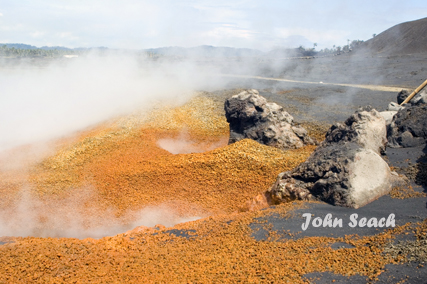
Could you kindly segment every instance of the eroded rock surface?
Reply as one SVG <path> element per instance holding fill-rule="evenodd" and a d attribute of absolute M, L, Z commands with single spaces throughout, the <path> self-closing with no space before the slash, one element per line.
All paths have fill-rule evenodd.
<path fill-rule="evenodd" d="M 384 117 L 377 111 L 371 107 L 367 106 L 358 110 L 342 124 L 338 123 L 333 125 L 328 131 L 323 144 L 331 144 L 349 142 L 354 142 L 364 148 L 370 149 L 377 153 L 382 153 L 385 149 L 387 141 L 386 135 L 387 133 L 386 125 Z"/>
<path fill-rule="evenodd" d="M 233 143 L 246 138 L 251 139 L 263 144 L 281 149 L 288 149 L 299 148 L 307 144 L 314 144 L 314 140 L 308 136 L 307 131 L 302 127 L 295 124 L 292 116 L 276 103 L 268 102 L 264 97 L 260 96 L 258 91 L 254 90 L 246 90 L 226 100 L 224 107 L 226 114 L 227 121 L 230 126 L 230 133 L 229 144 Z"/>
<path fill-rule="evenodd" d="M 381 158 L 380 153 L 385 149 L 386 139 L 386 128 L 384 118 L 375 110 L 370 107 L 360 109 L 342 124 L 335 124 L 329 130 L 325 139 L 307 160 L 291 171 L 281 173 L 272 187 L 268 191 L 274 203 L 286 202 L 294 199 L 309 200 L 322 200 L 335 205 L 356 208 L 361 207 L 387 193 L 391 190 L 395 178 L 386 162 Z"/>
<path fill-rule="evenodd" d="M 306 200 L 313 200 L 318 199 L 332 204 L 346 207 L 357 208 L 361 207 L 387 193 L 391 190 L 391 172 L 386 162 L 376 153 L 372 150 L 363 148 L 356 144 L 351 142 L 338 145 L 331 145 L 320 148 L 309 159 L 294 170 L 289 172 L 282 173 L 270 190 L 273 202 L 278 203 L 297 199 Z"/>
<path fill-rule="evenodd" d="M 391 123 L 388 129 L 387 138 L 388 136 L 388 145 L 391 147 L 413 147 L 421 145 L 427 142 L 427 104 L 416 104 L 414 105 L 408 106 L 401 110 L 395 114 Z"/>

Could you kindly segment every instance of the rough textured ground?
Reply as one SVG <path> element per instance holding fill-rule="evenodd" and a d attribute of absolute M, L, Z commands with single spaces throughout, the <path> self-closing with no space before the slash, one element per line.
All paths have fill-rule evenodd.
<path fill-rule="evenodd" d="M 262 202 L 246 203 L 270 186 L 280 171 L 292 168 L 307 158 L 315 147 L 309 146 L 297 150 L 283 151 L 261 145 L 253 141 L 245 140 L 226 147 L 228 130 L 221 108 L 222 101 L 214 94 L 204 93 L 181 107 L 156 110 L 148 117 L 136 114 L 118 119 L 82 133 L 78 136 L 58 141 L 56 152 L 25 168 L 10 168 L 1 172 L 2 208 L 19 209 L 24 183 L 37 203 L 31 207 L 37 215 L 37 224 L 27 238 L 2 237 L 0 249 L 2 262 L 0 282 L 142 282 L 224 282 L 261 283 L 278 282 L 301 283 L 318 279 L 362 279 L 360 283 L 385 277 L 390 270 L 387 265 L 396 265 L 407 260 L 399 253 L 383 253 L 393 239 L 410 231 L 413 237 L 410 241 L 423 240 L 425 212 L 405 203 L 399 203 L 399 199 L 382 199 L 362 211 L 367 216 L 381 216 L 395 211 L 398 227 L 378 231 L 360 228 L 354 232 L 345 228 L 335 230 L 307 230 L 308 235 L 301 234 L 301 212 L 311 212 L 317 216 L 331 211 L 336 217 L 349 215 L 348 209 L 315 203 L 296 203 L 278 206 L 259 211 L 246 211 L 259 205 L 266 206 Z M 66 212 L 73 212 L 74 216 L 86 216 L 74 230 L 81 230 L 80 238 L 88 235 L 108 225 L 104 221 L 122 225 L 114 229 L 124 231 L 134 229 L 126 233 L 98 239 L 54 238 L 39 238 L 34 236 L 65 236 L 71 232 L 56 226 L 66 226 Z M 135 228 L 142 209 L 148 205 L 164 209 L 168 218 L 157 219 L 170 225 L 194 217 L 212 216 L 168 228 L 160 225 L 152 228 L 142 226 Z M 174 155 L 158 146 L 159 139 L 175 139 L 186 142 L 186 147 L 200 153 Z M 322 137 L 321 127 L 313 127 L 313 134 Z M 422 267 L 404 266 L 412 274 Z M 53 222 L 49 214 L 61 215 L 58 222 Z M 402 210 L 392 210 L 387 207 L 397 208 L 402 204 Z"/>
<path fill-rule="evenodd" d="M 150 283 L 329 283 L 333 281 L 353 283 L 423 283 L 427 276 L 422 250 L 416 250 L 417 245 L 425 243 L 427 208 L 426 187 L 415 178 L 424 175 L 424 168 L 410 169 L 425 153 L 425 149 L 388 149 L 386 158 L 393 167 L 412 172 L 411 187 L 400 188 L 357 211 L 318 203 L 294 203 L 250 211 L 266 205 L 261 193 L 271 186 L 279 172 L 292 168 L 307 158 L 315 147 L 310 146 L 290 151 L 281 151 L 246 140 L 227 146 L 228 129 L 223 112 L 224 99 L 244 88 L 257 88 L 263 96 L 284 106 L 312 135 L 320 140 L 331 123 L 344 120 L 360 106 L 368 104 L 384 111 L 389 101 L 395 100 L 397 94 L 350 87 L 301 84 L 239 78 L 230 83 L 229 89 L 202 94 L 181 107 L 159 108 L 149 115 L 135 114 L 110 121 L 72 137 L 56 141 L 42 159 L 32 156 L 31 147 L 16 149 L 9 158 L 20 154 L 23 162 L 18 167 L 2 156 L 0 169 L 1 217 L 0 260 L 0 283 L 56 283 L 60 282 L 83 283 L 145 282 Z M 358 59 L 350 57 L 292 62 L 296 72 L 290 73 L 291 69 L 266 71 L 263 76 L 293 76 L 297 79 L 375 84 L 381 79 L 384 85 L 414 88 L 424 79 L 421 56 Z M 396 214 L 396 228 L 359 228 L 351 231 L 345 222 L 354 211 L 368 218 Z M 323 217 L 329 212 L 345 221 L 343 228 L 311 228 L 303 232 L 301 214 L 307 212 Z M 165 225 L 175 227 L 153 226 L 158 223 Z"/>

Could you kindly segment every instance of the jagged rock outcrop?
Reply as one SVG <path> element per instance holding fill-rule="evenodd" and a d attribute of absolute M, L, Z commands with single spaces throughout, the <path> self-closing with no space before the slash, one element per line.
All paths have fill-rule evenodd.
<path fill-rule="evenodd" d="M 388 147 L 412 147 L 421 145 L 426 143 L 427 139 L 427 104 L 417 103 L 416 104 L 408 106 L 402 109 L 395 114 L 391 123 L 388 129 L 387 137 L 388 139 Z"/>
<path fill-rule="evenodd" d="M 307 144 L 315 144 L 314 140 L 308 136 L 307 131 L 302 127 L 295 124 L 292 116 L 276 103 L 268 102 L 264 97 L 260 96 L 258 91 L 254 90 L 247 90 L 233 96 L 225 101 L 224 107 L 226 114 L 226 119 L 230 126 L 230 131 L 229 144 L 233 143 L 246 138 L 252 139 L 260 143 L 282 149 L 286 149 L 299 148 Z"/>
<path fill-rule="evenodd" d="M 276 203 L 297 199 L 306 200 L 321 200 L 335 205 L 354 208 L 359 208 L 387 193 L 391 190 L 391 184 L 392 174 L 386 162 L 376 153 L 372 150 L 363 148 L 355 143 L 348 142 L 337 145 L 330 145 L 322 147 L 315 151 L 309 159 L 294 170 L 283 173 L 279 176 L 276 182 L 270 190 L 272 201 Z"/>
<path fill-rule="evenodd" d="M 273 204 L 297 199 L 306 200 L 322 200 L 335 205 L 356 208 L 361 207 L 387 193 L 391 190 L 395 177 L 386 163 L 379 154 L 385 149 L 386 139 L 385 121 L 379 113 L 370 107 L 360 109 L 342 124 L 337 124 L 331 127 L 327 133 L 326 138 L 307 160 L 291 171 L 280 173 L 274 185 L 268 190 Z"/>

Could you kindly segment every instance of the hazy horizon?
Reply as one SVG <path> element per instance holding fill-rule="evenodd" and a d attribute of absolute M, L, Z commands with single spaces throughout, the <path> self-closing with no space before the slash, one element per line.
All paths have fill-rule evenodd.
<path fill-rule="evenodd" d="M 419 0 L 405 1 L 362 1 L 351 3 L 333 0 L 319 2 L 306 0 L 297 2 L 272 0 L 260 2 L 251 0 L 241 1 L 174 1 L 166 0 L 153 2 L 132 0 L 122 1 L 99 1 L 77 2 L 44 0 L 30 1 L 4 1 L 0 7 L 0 43 L 23 43 L 39 47 L 44 46 L 61 46 L 73 48 L 107 47 L 113 49 L 145 49 L 167 47 L 194 47 L 205 45 L 221 47 L 248 48 L 266 51 L 279 47 L 312 47 L 315 42 L 318 49 L 347 45 L 348 40 L 366 40 L 397 24 L 422 18 L 427 15 L 427 3 Z"/>

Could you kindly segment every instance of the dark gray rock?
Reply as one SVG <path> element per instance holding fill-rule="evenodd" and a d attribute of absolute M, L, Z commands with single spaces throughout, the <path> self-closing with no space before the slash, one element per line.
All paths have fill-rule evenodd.
<path fill-rule="evenodd" d="M 291 171 L 280 173 L 274 185 L 267 192 L 274 203 L 286 202 L 297 199 L 304 200 L 321 200 L 335 205 L 356 208 L 361 207 L 389 192 L 398 179 L 391 171 L 389 167 L 379 154 L 383 151 L 386 143 L 386 128 L 384 118 L 375 110 L 370 107 L 360 109 L 356 112 L 342 124 L 337 124 L 331 127 L 327 133 L 325 139 L 307 160 Z"/>
<path fill-rule="evenodd" d="M 370 149 L 361 148 L 357 143 L 347 142 L 335 145 L 331 144 L 323 147 L 319 147 L 307 161 L 303 163 L 292 171 L 286 172 L 280 175 L 271 189 L 269 190 L 271 198 L 274 203 L 286 202 L 297 199 L 306 200 L 321 200 L 334 205 L 355 208 L 361 207 L 369 203 L 390 191 L 391 187 L 392 174 L 386 162 L 376 153 Z"/>
<path fill-rule="evenodd" d="M 281 149 L 286 149 L 299 148 L 307 144 L 314 144 L 314 140 L 309 137 L 306 130 L 302 127 L 295 124 L 291 115 L 285 111 L 282 107 L 275 103 L 270 103 L 255 90 L 247 90 L 233 96 L 225 101 L 224 107 L 226 114 L 226 119 L 230 126 L 230 131 L 229 144 L 233 143 L 246 138 L 251 139 L 263 144 Z"/>
<path fill-rule="evenodd" d="M 403 90 L 399 92 L 397 96 L 397 103 L 400 105 L 410 94 L 407 90 Z"/>
<path fill-rule="evenodd" d="M 414 147 L 426 143 L 427 137 L 427 104 L 416 103 L 418 104 L 408 106 L 401 110 L 395 114 L 391 123 L 388 129 L 387 135 L 388 141 L 388 146 L 393 147 Z"/>

